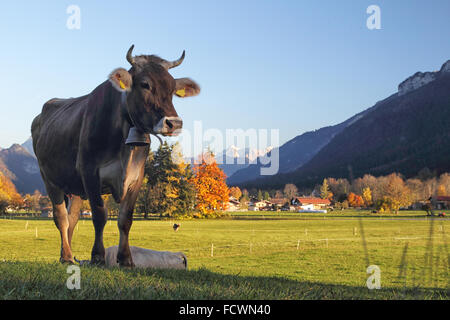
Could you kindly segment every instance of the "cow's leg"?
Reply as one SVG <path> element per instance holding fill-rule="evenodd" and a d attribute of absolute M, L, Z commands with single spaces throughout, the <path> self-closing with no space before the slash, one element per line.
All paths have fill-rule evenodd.
<path fill-rule="evenodd" d="M 74 263 L 74 261 L 71 250 L 68 237 L 69 223 L 68 214 L 64 199 L 64 195 L 63 191 L 59 189 L 44 181 L 46 186 L 46 189 L 52 203 L 53 207 L 53 219 L 56 226 L 60 232 L 61 242 L 60 263 Z"/>
<path fill-rule="evenodd" d="M 134 265 L 131 254 L 129 246 L 129 231 L 131 227 L 133 219 L 133 213 L 135 204 L 139 191 L 142 180 L 141 178 L 138 184 L 137 182 L 133 187 L 129 189 L 123 200 L 121 201 L 120 206 L 119 212 L 118 225 L 120 236 L 117 258 L 117 261 L 121 267 L 122 266 L 133 267 Z"/>
<path fill-rule="evenodd" d="M 71 244 L 74 229 L 79 219 L 81 206 L 82 205 L 82 201 L 81 197 L 74 195 L 70 198 L 68 211 L 69 213 L 68 219 L 69 219 L 68 240 L 69 244 L 72 249 Z"/>
<path fill-rule="evenodd" d="M 91 263 L 103 265 L 105 264 L 105 249 L 103 243 L 103 233 L 104 227 L 107 221 L 107 211 L 104 205 L 103 199 L 101 197 L 101 188 L 99 176 L 94 169 L 88 168 L 84 168 L 86 173 L 83 179 L 84 186 L 88 196 L 92 212 L 92 216 L 95 232 L 95 239 L 91 254 Z"/>
<path fill-rule="evenodd" d="M 94 226 L 95 232 L 95 238 L 93 248 L 91 254 L 91 263 L 103 265 L 105 264 L 105 250 L 103 242 L 103 233 L 104 227 L 107 221 L 107 212 L 100 194 L 98 196 L 90 199 L 90 203 L 92 211 L 92 218 Z"/>

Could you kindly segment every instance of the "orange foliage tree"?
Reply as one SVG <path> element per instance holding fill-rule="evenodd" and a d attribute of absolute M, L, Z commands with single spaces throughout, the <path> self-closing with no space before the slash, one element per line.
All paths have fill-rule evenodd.
<path fill-rule="evenodd" d="M 229 194 L 238 200 L 240 200 L 241 196 L 242 196 L 242 192 L 239 187 L 232 187 L 230 188 L 229 189 Z"/>
<path fill-rule="evenodd" d="M 223 210 L 227 208 L 229 197 L 229 190 L 226 184 L 226 175 L 218 166 L 213 154 L 209 152 L 202 155 L 200 163 L 195 165 L 193 169 L 194 175 L 190 180 L 196 191 L 196 208 L 204 215 L 210 214 L 216 210 Z"/>
<path fill-rule="evenodd" d="M 351 192 L 348 196 L 348 201 L 350 206 L 353 207 L 360 207 L 364 205 L 364 201 L 362 197 Z"/>
<path fill-rule="evenodd" d="M 23 205 L 23 199 L 17 191 L 14 185 L 9 178 L 7 178 L 4 174 L 0 172 L 0 214 L 4 214 L 8 207 L 18 208 Z"/>

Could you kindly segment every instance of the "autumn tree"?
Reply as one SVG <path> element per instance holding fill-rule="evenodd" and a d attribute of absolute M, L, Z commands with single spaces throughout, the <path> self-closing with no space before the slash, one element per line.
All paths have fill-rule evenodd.
<path fill-rule="evenodd" d="M 383 200 L 390 210 L 392 210 L 397 214 L 400 207 L 407 206 L 411 204 L 410 190 L 408 188 L 405 184 L 402 178 L 397 174 L 392 174 L 387 177 L 387 186 Z"/>
<path fill-rule="evenodd" d="M 372 198 L 372 193 L 370 187 L 365 187 L 362 192 L 362 196 L 365 206 L 368 207 L 372 206 L 373 203 Z"/>
<path fill-rule="evenodd" d="M 23 199 L 23 208 L 27 213 L 31 212 L 32 208 L 32 196 L 30 194 L 26 194 Z"/>
<path fill-rule="evenodd" d="M 410 191 L 411 202 L 415 202 L 425 200 L 425 198 L 423 195 L 423 184 L 421 180 L 416 178 L 412 178 L 414 179 L 409 179 L 406 181 L 406 185 Z"/>
<path fill-rule="evenodd" d="M 233 187 L 229 188 L 230 197 L 231 196 L 238 200 L 241 198 L 242 194 L 242 193 L 239 187 Z"/>
<path fill-rule="evenodd" d="M 280 199 L 284 197 L 284 195 L 282 191 L 280 190 L 276 190 L 274 198 Z"/>
<path fill-rule="evenodd" d="M 444 187 L 446 192 L 447 193 L 442 195 L 446 196 L 450 196 L 450 174 L 448 173 L 444 173 L 440 176 L 439 181 L 439 185 Z"/>
<path fill-rule="evenodd" d="M 284 188 L 283 192 L 286 198 L 290 200 L 298 195 L 298 191 L 297 187 L 293 184 L 286 184 Z"/>
<path fill-rule="evenodd" d="M 9 178 L 4 175 L 4 174 L 0 172 L 0 214 L 5 214 L 7 207 L 11 207 L 16 209 L 23 206 L 23 199 L 17 191 L 14 185 Z"/>
<path fill-rule="evenodd" d="M 361 207 L 364 205 L 364 201 L 362 197 L 358 195 L 354 194 L 356 193 L 350 192 L 348 196 L 348 202 L 349 206 L 354 207 Z"/>
<path fill-rule="evenodd" d="M 442 184 L 440 184 L 437 189 L 436 194 L 438 196 L 446 196 L 447 194 L 446 187 Z"/>
<path fill-rule="evenodd" d="M 219 168 L 212 152 L 207 152 L 201 156 L 201 160 L 199 164 L 195 165 L 193 169 L 194 175 L 190 180 L 196 191 L 196 207 L 200 212 L 201 214 L 206 216 L 211 214 L 216 210 L 223 210 L 227 207 L 229 199 L 229 190 L 226 184 L 226 174 Z"/>

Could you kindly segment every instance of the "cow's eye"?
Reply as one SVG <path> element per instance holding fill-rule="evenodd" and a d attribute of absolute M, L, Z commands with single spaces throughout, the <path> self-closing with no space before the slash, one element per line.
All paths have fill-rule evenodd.
<path fill-rule="evenodd" d="M 140 84 L 142 88 L 149 90 L 150 89 L 150 85 L 146 82 L 141 82 L 141 84 Z"/>

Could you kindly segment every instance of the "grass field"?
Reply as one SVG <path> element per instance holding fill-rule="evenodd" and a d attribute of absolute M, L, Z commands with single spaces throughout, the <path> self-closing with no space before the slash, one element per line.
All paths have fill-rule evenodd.
<path fill-rule="evenodd" d="M 422 212 L 401 212 L 397 215 L 372 216 L 353 211 L 323 215 L 248 213 L 233 214 L 229 219 L 182 220 L 179 232 L 172 231 L 173 220 L 135 220 L 130 235 L 131 245 L 161 250 L 182 251 L 187 255 L 189 271 L 162 270 L 112 269 L 85 266 L 81 268 L 81 290 L 66 289 L 67 267 L 56 262 L 59 257 L 59 234 L 52 220 L 22 219 L 0 220 L 0 299 L 237 299 L 448 299 L 449 287 L 449 264 L 448 245 L 445 232 L 450 226 L 450 220 L 446 218 L 426 218 Z M 79 221 L 73 240 L 74 255 L 79 259 L 89 259 L 93 238 L 93 226 L 90 220 Z M 369 290 L 366 286 L 367 275 L 366 268 L 370 265 L 380 266 L 382 290 Z M 106 247 L 118 244 L 118 232 L 115 220 L 105 226 L 104 242 Z"/>

